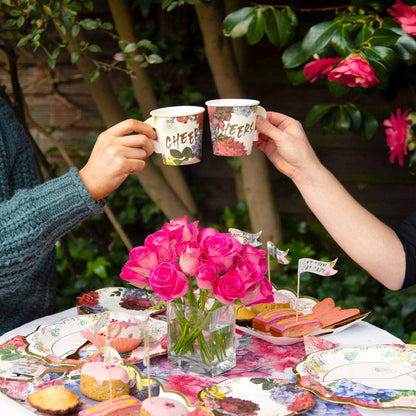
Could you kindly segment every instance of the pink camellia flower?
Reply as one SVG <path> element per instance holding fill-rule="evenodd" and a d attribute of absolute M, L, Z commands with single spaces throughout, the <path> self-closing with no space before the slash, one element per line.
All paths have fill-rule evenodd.
<path fill-rule="evenodd" d="M 241 299 L 242 303 L 246 306 L 262 303 L 273 303 L 274 299 L 273 292 L 273 287 L 269 281 L 264 279 L 255 283 L 247 289 L 246 296 L 245 298 Z"/>
<path fill-rule="evenodd" d="M 243 257 L 250 261 L 259 265 L 261 274 L 263 274 L 267 272 L 267 261 L 265 255 L 265 251 L 260 249 L 258 249 L 249 244 L 245 244 L 243 247 Z"/>
<path fill-rule="evenodd" d="M 162 300 L 170 301 L 178 298 L 184 295 L 188 291 L 189 285 L 188 279 L 174 260 L 170 262 L 161 263 L 150 272 L 149 279 L 150 287 L 159 295 Z"/>
<path fill-rule="evenodd" d="M 336 82 L 352 87 L 360 86 L 364 88 L 369 88 L 379 83 L 379 79 L 375 75 L 373 68 L 368 63 L 361 55 L 353 55 L 341 61 L 338 66 L 330 71 L 327 76 L 329 81 Z"/>
<path fill-rule="evenodd" d="M 222 273 L 229 269 L 241 256 L 242 250 L 242 246 L 239 241 L 229 234 L 223 233 L 218 233 L 207 237 L 202 241 L 203 256 L 216 267 L 218 272 Z"/>
<path fill-rule="evenodd" d="M 248 260 L 241 260 L 233 269 L 237 271 L 244 282 L 247 288 L 253 284 L 263 279 L 264 277 L 260 269 L 259 265 Z"/>
<path fill-rule="evenodd" d="M 169 223 L 165 223 L 161 230 L 167 230 L 171 233 L 171 238 L 176 240 L 177 242 L 188 241 L 196 241 L 198 234 L 198 225 L 199 221 L 195 221 L 190 224 L 187 216 L 176 219 L 172 219 Z"/>
<path fill-rule="evenodd" d="M 171 233 L 167 230 L 162 229 L 152 234 L 148 235 L 145 240 L 145 246 L 152 251 L 156 253 L 160 262 L 171 261 L 175 257 L 174 248 L 177 241 L 171 238 Z"/>
<path fill-rule="evenodd" d="M 402 116 L 400 107 L 396 111 L 396 117 L 392 112 L 390 119 L 385 120 L 382 124 L 386 127 L 385 131 L 387 138 L 387 144 L 390 148 L 390 163 L 393 163 L 397 156 L 400 166 L 404 166 L 404 156 L 408 154 L 407 149 L 407 144 L 410 137 L 410 126 L 413 122 L 409 119 L 407 119 L 410 109 L 406 110 Z"/>
<path fill-rule="evenodd" d="M 150 287 L 149 279 L 149 275 L 150 271 L 140 268 L 134 260 L 128 260 L 122 268 L 120 275 L 121 279 L 125 280 L 136 286 L 141 288 Z"/>
<path fill-rule="evenodd" d="M 246 295 L 246 290 L 244 281 L 236 270 L 230 270 L 220 277 L 215 283 L 213 287 L 213 293 L 217 300 L 222 303 L 227 305 L 233 303 L 235 300 L 244 298 Z"/>
<path fill-rule="evenodd" d="M 130 259 L 135 262 L 136 267 L 149 271 L 155 267 L 159 262 L 159 260 L 156 252 L 151 250 L 147 247 L 143 246 L 139 246 L 133 248 L 130 253 Z"/>
<path fill-rule="evenodd" d="M 327 58 L 323 58 L 315 60 L 306 64 L 303 70 L 303 72 L 308 80 L 312 83 L 316 81 L 320 78 L 322 78 L 333 68 L 335 64 L 342 60 L 342 56 L 338 56 Z"/>
<path fill-rule="evenodd" d="M 416 8 L 409 5 L 405 5 L 401 0 L 397 0 L 396 3 L 391 7 L 395 10 L 389 9 L 388 8 L 388 12 L 393 16 L 395 21 L 401 25 L 403 31 L 416 37 Z"/>
<path fill-rule="evenodd" d="M 207 263 L 201 265 L 196 269 L 195 274 L 197 286 L 201 289 L 205 289 L 212 290 L 213 286 L 218 278 L 218 274 L 214 265 Z"/>
<path fill-rule="evenodd" d="M 201 260 L 202 249 L 200 244 L 196 242 L 192 241 L 184 241 L 176 246 L 177 257 L 179 257 L 179 266 L 181 267 L 182 271 L 188 274 L 193 275 L 197 267 L 201 265 L 202 261 Z"/>

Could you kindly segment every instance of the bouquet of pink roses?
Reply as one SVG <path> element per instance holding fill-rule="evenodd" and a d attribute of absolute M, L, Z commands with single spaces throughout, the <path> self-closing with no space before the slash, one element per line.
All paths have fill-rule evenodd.
<path fill-rule="evenodd" d="M 161 229 L 146 237 L 144 245 L 132 249 L 128 260 L 122 269 L 120 277 L 136 286 L 150 288 L 159 295 L 162 300 L 169 301 L 175 305 L 184 305 L 199 309 L 213 311 L 226 305 L 239 302 L 247 306 L 259 303 L 273 302 L 273 287 L 264 274 L 267 272 L 267 262 L 264 251 L 247 244 L 243 246 L 232 234 L 222 233 L 213 228 L 198 228 L 198 221 L 189 223 L 187 216 L 165 223 Z M 177 317 L 182 320 L 181 335 L 175 347 L 177 354 L 192 350 L 194 341 L 198 340 L 200 352 L 206 359 L 211 360 L 200 330 L 190 329 L 192 317 L 188 318 L 180 314 L 178 309 Z"/>

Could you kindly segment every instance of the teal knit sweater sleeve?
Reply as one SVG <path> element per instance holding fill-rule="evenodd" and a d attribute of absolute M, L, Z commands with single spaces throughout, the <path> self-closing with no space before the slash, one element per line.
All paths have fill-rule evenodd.
<path fill-rule="evenodd" d="M 55 179 L 39 184 L 36 176 L 33 156 L 29 140 L 10 107 L 0 98 L 0 334 L 41 316 L 54 312 L 56 293 L 55 278 L 56 274 L 55 251 L 56 241 L 92 214 L 103 212 L 103 201 L 95 202 L 82 182 L 76 169 L 72 168 L 65 174 Z"/>

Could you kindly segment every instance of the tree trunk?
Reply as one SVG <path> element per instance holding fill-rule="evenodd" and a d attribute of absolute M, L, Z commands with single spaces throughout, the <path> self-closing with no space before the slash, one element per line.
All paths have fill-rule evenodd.
<path fill-rule="evenodd" d="M 223 1 L 213 0 L 210 7 L 198 3 L 195 7 L 204 42 L 205 51 L 219 96 L 223 98 L 241 98 L 245 96 L 231 45 L 230 40 L 224 37 L 222 29 L 223 13 Z M 250 223 L 253 232 L 262 231 L 261 241 L 281 242 L 282 236 L 279 214 L 274 204 L 265 156 L 254 148 L 251 156 L 241 158 L 241 179 L 243 184 L 244 196 L 249 209 Z"/>
<path fill-rule="evenodd" d="M 117 98 L 106 74 L 102 72 L 98 78 L 92 83 L 89 81 L 91 75 L 96 68 L 93 62 L 84 54 L 77 60 L 77 67 L 90 90 L 92 96 L 103 119 L 106 126 L 111 126 L 123 120 L 125 116 L 117 100 Z M 168 218 L 177 218 L 186 215 L 193 220 L 193 215 L 185 206 L 172 189 L 166 182 L 161 174 L 159 169 L 148 159 L 144 170 L 137 174 L 138 179 L 149 196 L 159 207 Z M 75 49 L 75 39 L 68 35 L 64 40 L 68 41 L 68 49 L 70 53 Z"/>
<path fill-rule="evenodd" d="M 158 104 L 148 74 L 145 69 L 141 67 L 139 62 L 132 60 L 132 68 L 134 75 L 131 80 L 133 87 L 136 99 L 146 120 L 151 110 L 157 108 Z M 132 13 L 127 0 L 108 0 L 113 19 L 120 38 L 128 43 L 135 43 L 139 41 L 134 34 L 134 25 L 131 17 Z M 160 168 L 162 173 L 168 183 L 193 216 L 197 210 L 196 204 L 192 196 L 188 185 L 179 166 L 174 169 L 165 165 L 161 161 Z"/>

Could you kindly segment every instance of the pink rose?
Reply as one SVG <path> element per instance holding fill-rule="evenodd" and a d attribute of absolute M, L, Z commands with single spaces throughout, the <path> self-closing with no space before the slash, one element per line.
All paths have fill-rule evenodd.
<path fill-rule="evenodd" d="M 323 58 L 312 61 L 305 65 L 303 72 L 308 80 L 312 83 L 316 81 L 320 78 L 323 78 L 334 66 L 338 62 L 343 58 L 338 55 L 338 56 L 327 58 Z"/>
<path fill-rule="evenodd" d="M 171 220 L 169 223 L 165 223 L 161 230 L 166 230 L 170 232 L 171 238 L 176 240 L 177 242 L 188 241 L 196 241 L 198 234 L 198 221 L 195 221 L 188 225 L 188 217 L 184 215 L 184 217 L 176 219 Z"/>
<path fill-rule="evenodd" d="M 170 261 L 174 259 L 174 247 L 176 243 L 176 240 L 171 238 L 170 231 L 162 229 L 146 237 L 145 242 L 145 246 L 152 251 L 156 253 L 160 262 Z"/>
<path fill-rule="evenodd" d="M 188 279 L 174 260 L 170 262 L 165 262 L 160 264 L 150 272 L 149 280 L 150 286 L 160 297 L 163 300 L 170 301 L 183 296 L 188 291 L 189 285 Z"/>
<path fill-rule="evenodd" d="M 138 287 L 150 287 L 149 280 L 149 270 L 141 269 L 134 260 L 128 260 L 123 267 L 120 274 L 121 279 L 125 280 Z"/>
<path fill-rule="evenodd" d="M 248 260 L 242 260 L 232 269 L 237 271 L 244 282 L 247 288 L 253 284 L 263 279 L 264 277 L 260 269 L 259 265 Z"/>
<path fill-rule="evenodd" d="M 390 163 L 394 162 L 397 155 L 400 166 L 404 166 L 404 156 L 408 154 L 407 149 L 407 144 L 410 138 L 411 133 L 410 126 L 413 122 L 409 119 L 407 119 L 410 109 L 406 110 L 402 116 L 400 107 L 396 111 L 396 118 L 392 112 L 391 117 L 382 123 L 386 127 L 385 131 L 387 138 L 387 144 L 390 148 Z"/>
<path fill-rule="evenodd" d="M 158 258 L 157 253 L 144 246 L 140 246 L 133 248 L 130 252 L 129 256 L 131 260 L 135 262 L 137 266 L 145 270 L 150 270 L 154 268 L 159 262 Z"/>
<path fill-rule="evenodd" d="M 193 275 L 197 267 L 201 265 L 202 261 L 201 260 L 202 249 L 199 243 L 192 241 L 184 241 L 176 246 L 176 253 L 179 258 L 179 266 L 181 267 L 182 271 L 188 274 Z"/>
<path fill-rule="evenodd" d="M 363 57 L 359 55 L 355 55 L 341 61 L 337 67 L 328 72 L 328 80 L 349 86 L 350 87 L 355 87 L 360 86 L 364 88 L 369 88 L 380 82 L 376 76 L 373 69 Z"/>
<path fill-rule="evenodd" d="M 246 290 L 244 281 L 236 270 L 230 270 L 218 279 L 213 287 L 213 293 L 216 298 L 220 302 L 224 304 L 232 304 L 235 300 L 244 298 L 246 295 Z"/>
<path fill-rule="evenodd" d="M 205 238 L 211 235 L 218 234 L 219 232 L 217 229 L 209 227 L 205 227 L 207 228 L 201 228 L 199 231 L 198 238 L 198 242 L 202 242 Z"/>
<path fill-rule="evenodd" d="M 196 281 L 199 288 L 204 289 L 212 290 L 213 286 L 218 278 L 218 274 L 214 265 L 206 263 L 199 266 L 195 271 Z"/>
<path fill-rule="evenodd" d="M 273 303 L 274 299 L 273 292 L 273 287 L 269 281 L 265 277 L 263 279 L 255 283 L 247 289 L 247 293 L 245 297 L 241 300 L 244 305 L 248 306 L 260 303 Z"/>
<path fill-rule="evenodd" d="M 264 250 L 258 249 L 249 244 L 245 244 L 243 247 L 243 257 L 248 260 L 254 263 L 259 265 L 261 274 L 263 274 L 267 272 L 267 262 Z"/>
<path fill-rule="evenodd" d="M 397 0 L 395 4 L 391 7 L 396 10 L 388 9 L 388 12 L 393 16 L 395 21 L 401 25 L 403 31 L 416 37 L 416 8 L 409 5 L 405 5 L 401 0 Z"/>
<path fill-rule="evenodd" d="M 242 250 L 242 245 L 238 240 L 229 234 L 223 233 L 218 233 L 206 237 L 202 242 L 202 246 L 204 254 L 206 260 L 214 265 L 219 273 L 222 273 L 229 269 L 241 256 Z"/>

